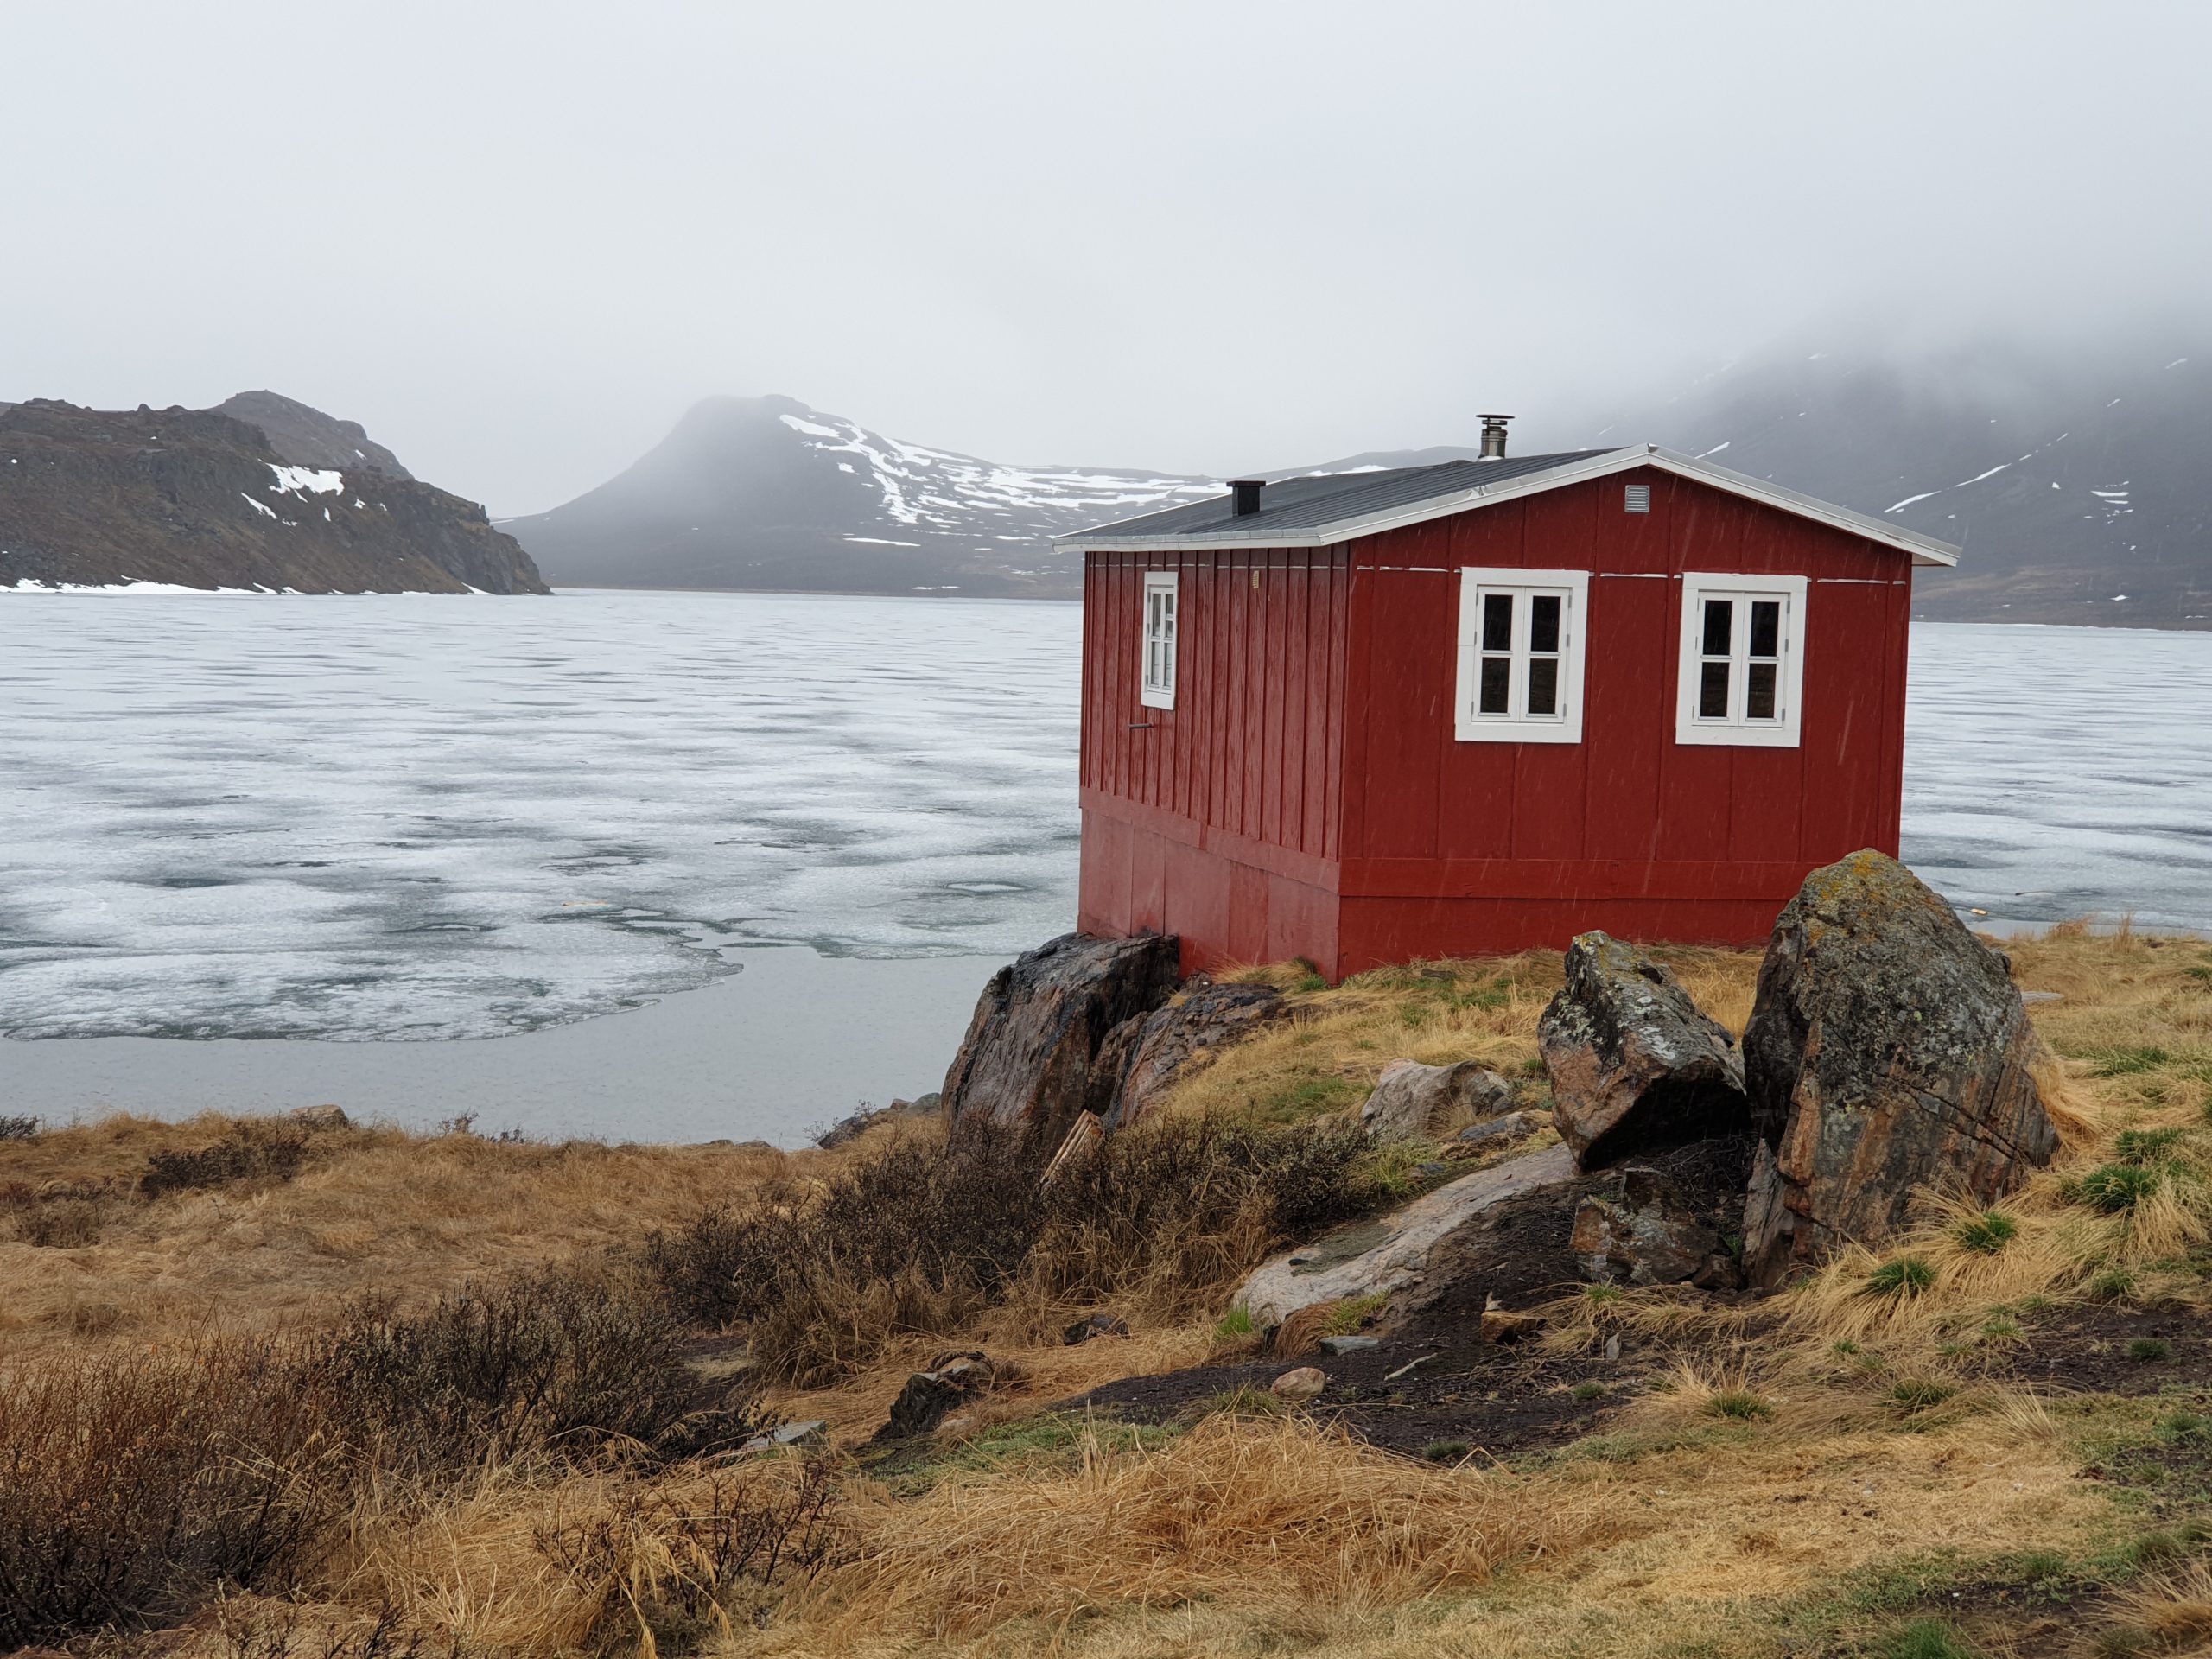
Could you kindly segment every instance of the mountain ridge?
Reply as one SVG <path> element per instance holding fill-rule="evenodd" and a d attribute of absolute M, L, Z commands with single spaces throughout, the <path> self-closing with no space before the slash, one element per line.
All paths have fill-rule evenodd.
<path fill-rule="evenodd" d="M 244 394 L 213 410 L 101 410 L 40 398 L 0 408 L 0 588 L 159 585 L 308 593 L 545 593 L 549 590 L 522 547 L 492 526 L 482 507 L 414 478 L 358 427 L 272 393 Z M 274 418 L 282 435 L 226 411 L 242 402 Z M 354 451 L 357 464 L 343 467 L 318 465 L 339 451 Z"/>

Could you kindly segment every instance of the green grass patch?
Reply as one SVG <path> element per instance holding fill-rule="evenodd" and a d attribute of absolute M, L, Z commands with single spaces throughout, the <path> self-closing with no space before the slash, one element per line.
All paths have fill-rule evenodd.
<path fill-rule="evenodd" d="M 2113 1077 L 2149 1072 L 2171 1064 L 2174 1057 L 2168 1050 L 2155 1046 L 2120 1046 L 2089 1051 L 2084 1057 L 2091 1063 L 2094 1075 L 2099 1077 Z"/>
<path fill-rule="evenodd" d="M 2018 1222 L 2010 1216 L 1998 1211 L 1986 1211 L 1961 1223 L 1954 1231 L 1954 1236 L 1962 1248 L 1985 1255 L 1996 1255 L 2018 1236 Z"/>
<path fill-rule="evenodd" d="M 2164 1361 L 2171 1357 L 2171 1344 L 2164 1339 L 2144 1336 L 2130 1341 L 2126 1351 L 2128 1358 L 2138 1364 Z"/>
<path fill-rule="evenodd" d="M 1606 1387 L 1603 1382 L 1593 1380 L 1587 1380 L 1576 1384 L 1571 1391 L 1572 1396 L 1577 1402 L 1587 1403 L 1603 1397 L 1607 1392 Z"/>
<path fill-rule="evenodd" d="M 1912 1620 L 1884 1637 L 1874 1650 L 1883 1659 L 1979 1659 L 1979 1650 L 1967 1644 L 1957 1630 L 1947 1621 L 1931 1617 Z"/>
<path fill-rule="evenodd" d="M 1870 1294 L 1917 1295 L 1933 1287 L 1937 1279 L 1935 1267 L 1923 1257 L 1910 1255 L 1883 1263 L 1869 1274 L 1865 1287 Z"/>
<path fill-rule="evenodd" d="M 2129 1129 L 2121 1131 L 2115 1139 L 2115 1153 L 2119 1163 L 2137 1166 L 2149 1166 L 2164 1160 L 2182 1140 L 2184 1133 L 2181 1128 L 2170 1127 L 2152 1129 Z"/>
<path fill-rule="evenodd" d="M 2102 1213 L 2113 1214 L 2128 1212 L 2156 1193 L 2164 1176 L 2160 1169 L 2133 1163 L 2107 1163 L 2082 1177 L 2078 1185 L 2079 1200 Z"/>
<path fill-rule="evenodd" d="M 920 1461 L 906 1462 L 904 1446 L 880 1468 L 880 1477 L 894 1497 L 909 1498 L 923 1496 L 947 1478 L 1015 1471 L 1038 1476 L 1075 1471 L 1080 1465 L 1087 1440 L 1109 1453 L 1150 1450 L 1168 1443 L 1185 1431 L 1181 1426 L 1134 1423 L 1096 1413 L 1049 1412 L 992 1427 L 955 1444 L 933 1443 Z"/>
<path fill-rule="evenodd" d="M 1952 1398 L 1956 1391 L 1953 1385 L 1935 1378 L 1906 1378 L 1895 1382 L 1888 1397 L 1891 1405 L 1907 1414 L 1916 1414 L 1934 1408 Z"/>
<path fill-rule="evenodd" d="M 1431 1443 L 1423 1448 L 1421 1455 L 1427 1460 L 1440 1463 L 1458 1463 L 1470 1455 L 1471 1448 L 1466 1441 L 1442 1440 Z"/>
<path fill-rule="evenodd" d="M 1281 1080 L 1273 1089 L 1252 1100 L 1255 1114 L 1263 1122 L 1278 1125 L 1300 1123 L 1363 1102 L 1369 1090 L 1357 1084 L 1338 1076 L 1312 1072 Z"/>
<path fill-rule="evenodd" d="M 1387 1294 L 1372 1294 L 1367 1295 L 1344 1299 L 1334 1304 L 1320 1334 L 1326 1336 L 1345 1336 L 1357 1332 L 1381 1313 L 1388 1306 L 1390 1299 Z"/>
<path fill-rule="evenodd" d="M 1257 1325 L 1249 1309 L 1238 1306 L 1233 1307 L 1217 1322 L 1213 1334 L 1217 1343 L 1228 1344 L 1255 1337 L 1259 1334 Z"/>
<path fill-rule="evenodd" d="M 1703 1408 L 1708 1414 L 1744 1421 L 1764 1421 L 1773 1416 L 1773 1403 L 1753 1391 L 1744 1389 L 1724 1389 L 1716 1392 L 1708 1398 Z"/>

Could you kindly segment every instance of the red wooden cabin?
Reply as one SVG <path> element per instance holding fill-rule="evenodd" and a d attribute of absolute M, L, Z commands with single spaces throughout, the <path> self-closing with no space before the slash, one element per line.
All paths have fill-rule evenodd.
<path fill-rule="evenodd" d="M 1957 550 L 1897 526 L 1651 446 L 1506 459 L 1501 425 L 1485 430 L 1484 460 L 1231 486 L 1231 493 L 1064 538 L 1085 556 L 1080 928 L 1109 937 L 1155 931 L 1181 935 L 1186 970 L 1230 962 L 1306 957 L 1328 978 L 1410 958 L 1557 947 L 1593 926 L 1633 939 L 1757 944 L 1809 869 L 1863 846 L 1897 852 L 1911 569 L 1955 562 Z"/>

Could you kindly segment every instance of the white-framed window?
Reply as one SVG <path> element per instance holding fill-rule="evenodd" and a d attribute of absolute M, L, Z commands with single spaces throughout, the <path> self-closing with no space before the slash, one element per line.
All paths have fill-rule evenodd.
<path fill-rule="evenodd" d="M 1459 741 L 1576 743 L 1581 741 L 1585 643 L 1588 572 L 1467 568 L 1461 569 L 1455 734 Z"/>
<path fill-rule="evenodd" d="M 1143 631 L 1140 702 L 1142 706 L 1166 709 L 1173 709 L 1176 682 L 1178 575 L 1177 571 L 1146 571 L 1143 587 Z"/>
<path fill-rule="evenodd" d="M 1804 577 L 1686 573 L 1682 579 L 1682 624 L 1679 657 L 1676 741 L 1682 744 L 1795 747 L 1799 742 L 1808 582 Z"/>

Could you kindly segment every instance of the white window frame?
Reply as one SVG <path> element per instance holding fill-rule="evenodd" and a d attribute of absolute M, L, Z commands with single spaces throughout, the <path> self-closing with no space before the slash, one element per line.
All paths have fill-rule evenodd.
<path fill-rule="evenodd" d="M 1454 735 L 1461 741 L 1579 743 L 1582 741 L 1588 571 L 1466 567 L 1461 569 Z M 1557 711 L 1532 716 L 1525 712 L 1530 644 L 1530 599 L 1541 594 L 1561 599 Z M 1497 593 L 1514 596 L 1510 647 L 1506 653 L 1484 653 L 1479 629 L 1484 597 Z M 1478 713 L 1482 659 L 1486 654 L 1510 656 L 1509 711 L 1499 715 Z"/>
<path fill-rule="evenodd" d="M 1176 570 L 1147 570 L 1143 577 L 1140 650 L 1140 704 L 1144 707 L 1172 710 L 1175 705 L 1179 604 L 1179 574 Z"/>
<path fill-rule="evenodd" d="M 1801 746 L 1803 670 L 1809 583 L 1804 576 L 1717 573 L 1685 573 L 1681 579 L 1681 623 L 1678 644 L 1677 744 L 1698 746 L 1796 747 Z M 1745 612 L 1732 613 L 1728 715 L 1707 717 L 1698 714 L 1704 664 L 1703 633 L 1706 601 L 1713 599 L 1779 601 L 1777 718 L 1751 720 L 1745 713 L 1748 685 L 1750 627 Z"/>

